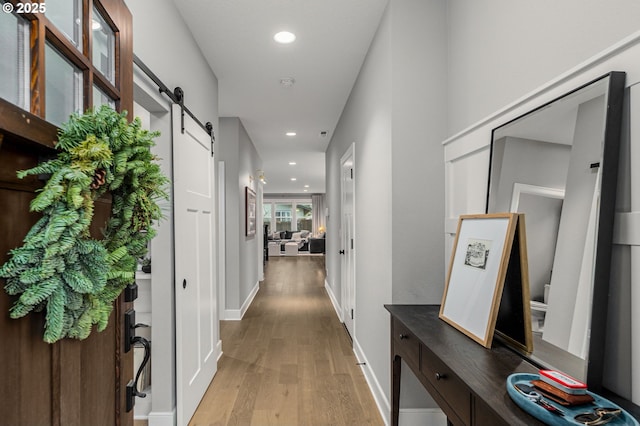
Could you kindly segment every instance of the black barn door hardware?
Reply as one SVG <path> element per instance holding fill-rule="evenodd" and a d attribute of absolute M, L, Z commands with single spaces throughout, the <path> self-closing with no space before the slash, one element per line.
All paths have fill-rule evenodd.
<path fill-rule="evenodd" d="M 215 137 L 213 129 L 213 126 L 211 122 L 207 122 L 206 124 L 205 122 L 205 127 L 211 138 L 211 155 L 213 158 L 214 154 L 214 147 Z"/>
<path fill-rule="evenodd" d="M 184 99 L 184 92 L 181 87 L 176 87 L 173 92 L 178 104 L 180 105 L 181 111 L 181 133 L 184 134 L 185 127 L 184 124 L 184 116 L 185 112 Z"/>
<path fill-rule="evenodd" d="M 212 142 L 215 141 L 213 130 L 213 126 L 209 129 L 210 122 L 204 125 L 195 116 L 184 104 L 184 91 L 180 87 L 176 87 L 173 92 L 169 90 L 167 86 L 144 64 L 144 62 L 134 54 L 133 63 L 158 86 L 159 92 L 168 96 L 174 104 L 180 104 L 182 117 L 181 124 L 181 132 L 184 133 L 184 114 L 185 112 L 203 129 L 212 137 Z"/>
<path fill-rule="evenodd" d="M 132 346 L 136 346 L 136 345 L 144 347 L 144 355 L 143 360 L 135 376 L 126 386 L 126 411 L 128 412 L 132 410 L 135 404 L 135 397 L 146 398 L 146 393 L 138 391 L 138 382 L 144 369 L 150 358 L 150 342 L 144 337 L 135 335 L 135 330 L 140 327 L 149 327 L 148 325 L 135 322 L 135 311 L 131 309 L 125 313 L 124 336 L 124 351 L 125 353 L 130 351 Z"/>

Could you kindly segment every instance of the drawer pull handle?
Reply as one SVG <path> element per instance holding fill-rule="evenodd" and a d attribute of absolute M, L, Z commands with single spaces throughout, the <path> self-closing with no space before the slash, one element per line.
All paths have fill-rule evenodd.
<path fill-rule="evenodd" d="M 445 379 L 447 375 L 436 372 L 435 375 L 436 380 L 438 381 L 442 379 Z"/>
<path fill-rule="evenodd" d="M 408 339 L 409 336 L 405 334 L 400 334 L 399 336 L 400 340 L 407 339 Z"/>

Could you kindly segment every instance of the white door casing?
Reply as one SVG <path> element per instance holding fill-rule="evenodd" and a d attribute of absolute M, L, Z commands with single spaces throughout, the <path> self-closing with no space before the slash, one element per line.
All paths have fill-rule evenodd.
<path fill-rule="evenodd" d="M 175 248 L 176 350 L 176 390 L 178 425 L 187 425 L 217 370 L 217 300 L 215 273 L 215 187 L 214 160 L 211 150 L 211 138 L 200 126 L 187 115 L 184 116 L 184 132 L 182 132 L 181 108 L 174 104 L 172 112 L 173 129 Z"/>
<path fill-rule="evenodd" d="M 356 309 L 355 302 L 355 165 L 354 144 L 352 144 L 341 158 L 341 226 L 340 228 L 341 246 L 340 252 L 341 256 L 341 278 L 342 300 L 342 314 L 345 326 L 350 335 L 354 338 Z"/>

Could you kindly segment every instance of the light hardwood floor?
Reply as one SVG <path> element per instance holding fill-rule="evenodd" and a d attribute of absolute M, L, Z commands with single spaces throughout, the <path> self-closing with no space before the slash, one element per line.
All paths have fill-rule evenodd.
<path fill-rule="evenodd" d="M 265 281 L 261 282 L 259 291 L 242 321 L 223 321 L 220 326 L 224 353 L 218 364 L 218 372 L 191 421 L 190 426 L 239 425 L 310 425 L 384 425 L 364 377 L 351 348 L 351 342 L 338 319 L 324 287 L 324 256 L 299 256 L 271 258 L 265 269 Z"/>

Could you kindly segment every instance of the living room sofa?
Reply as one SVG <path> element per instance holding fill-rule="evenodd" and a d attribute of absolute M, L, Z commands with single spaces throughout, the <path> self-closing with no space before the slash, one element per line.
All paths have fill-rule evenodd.
<path fill-rule="evenodd" d="M 309 251 L 308 244 L 309 240 L 310 232 L 306 230 L 301 231 L 281 231 L 272 233 L 268 237 L 268 241 L 272 241 L 279 242 L 281 246 L 281 250 L 284 251 L 286 243 L 291 242 L 296 242 L 298 245 L 298 251 Z"/>

